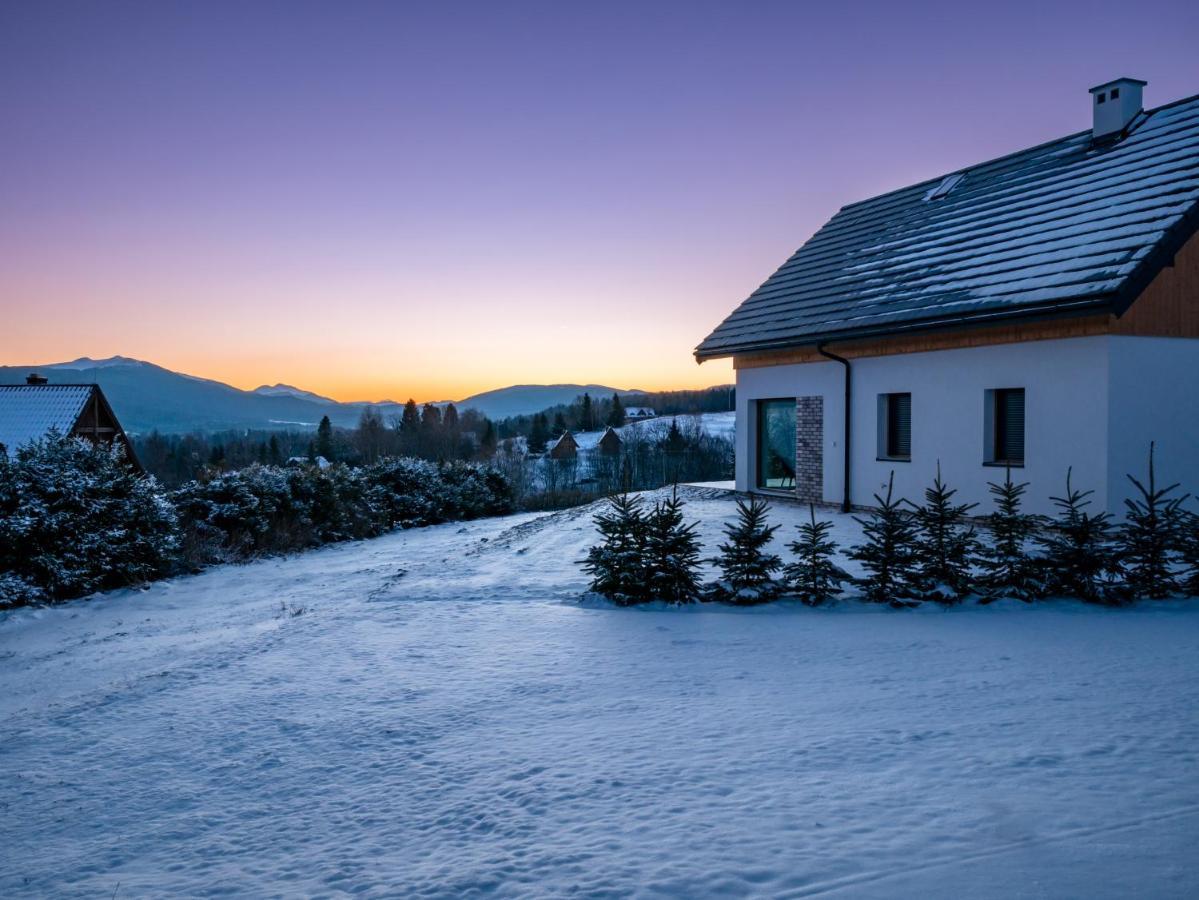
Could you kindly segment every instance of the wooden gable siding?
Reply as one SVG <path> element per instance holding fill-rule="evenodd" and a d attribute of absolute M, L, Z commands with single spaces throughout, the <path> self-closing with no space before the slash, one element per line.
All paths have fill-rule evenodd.
<path fill-rule="evenodd" d="M 1199 232 L 1188 240 L 1175 256 L 1173 265 L 1162 269 L 1121 318 L 1115 320 L 1112 333 L 1125 335 L 1199 338 Z"/>
<path fill-rule="evenodd" d="M 126 458 L 137 471 L 144 471 L 136 455 L 132 443 L 116 418 L 115 414 L 100 389 L 95 387 L 74 425 L 72 434 L 93 442 L 107 445 L 118 442 L 123 446 Z"/>
<path fill-rule="evenodd" d="M 1000 326 L 967 328 L 866 340 L 829 343 L 827 349 L 847 358 L 871 357 L 1021 342 L 1081 337 L 1106 334 L 1193 338 L 1199 338 L 1199 234 L 1192 236 L 1175 257 L 1174 265 L 1161 271 L 1122 317 L 1104 314 L 1019 323 Z M 829 361 L 813 347 L 734 355 L 734 369 Z"/>

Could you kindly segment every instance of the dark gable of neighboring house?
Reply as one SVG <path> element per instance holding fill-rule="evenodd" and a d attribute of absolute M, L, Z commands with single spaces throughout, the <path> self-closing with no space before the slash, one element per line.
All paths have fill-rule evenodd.
<path fill-rule="evenodd" d="M 92 384 L 50 384 L 35 376 L 30 376 L 26 385 L 0 385 L 0 443 L 11 454 L 24 445 L 44 437 L 53 430 L 80 437 L 93 442 L 107 445 L 118 442 L 123 446 L 127 457 L 135 468 L 141 468 L 128 438 L 99 386 Z"/>
<path fill-rule="evenodd" d="M 608 427 L 600 439 L 597 446 L 602 454 L 611 456 L 618 455 L 621 451 L 623 446 L 623 442 L 618 433 L 612 428 Z"/>
<path fill-rule="evenodd" d="M 567 430 L 550 448 L 547 454 L 550 458 L 557 459 L 564 459 L 573 458 L 577 455 L 578 449 L 578 444 L 571 433 Z"/>

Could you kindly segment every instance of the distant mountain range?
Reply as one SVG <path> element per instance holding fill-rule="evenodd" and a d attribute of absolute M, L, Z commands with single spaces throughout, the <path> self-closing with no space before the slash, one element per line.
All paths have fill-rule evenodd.
<path fill-rule="evenodd" d="M 286 384 L 264 385 L 248 392 L 217 381 L 175 372 L 149 362 L 118 356 L 98 360 L 85 357 L 64 363 L 0 367 L 0 384 L 22 384 L 29 373 L 37 371 L 54 383 L 95 383 L 101 385 L 123 426 L 130 432 L 146 432 L 157 429 L 163 432 L 212 431 L 247 428 L 260 429 L 313 428 L 326 414 L 336 426 L 351 427 L 357 423 L 365 406 L 376 406 L 386 419 L 402 412 L 402 401 L 341 402 Z M 559 384 L 555 385 L 518 385 L 481 393 L 455 402 L 460 411 L 472 407 L 493 420 L 533 413 L 561 403 L 569 403 L 585 391 L 597 396 L 641 394 L 602 385 Z"/>

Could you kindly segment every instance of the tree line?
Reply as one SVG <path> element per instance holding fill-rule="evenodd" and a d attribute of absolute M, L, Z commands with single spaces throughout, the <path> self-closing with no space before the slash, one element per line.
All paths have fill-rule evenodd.
<path fill-rule="evenodd" d="M 96 591 L 141 583 L 214 564 L 300 550 L 332 542 L 373 537 L 390 530 L 507 513 L 515 506 L 511 486 L 500 472 L 484 464 L 460 461 L 438 463 L 408 458 L 390 458 L 355 467 L 337 463 L 325 468 L 314 465 L 284 467 L 256 462 L 234 472 L 214 472 L 170 491 L 132 469 L 119 445 L 108 447 L 52 432 L 47 437 L 0 456 L 0 607 L 59 601 Z"/>

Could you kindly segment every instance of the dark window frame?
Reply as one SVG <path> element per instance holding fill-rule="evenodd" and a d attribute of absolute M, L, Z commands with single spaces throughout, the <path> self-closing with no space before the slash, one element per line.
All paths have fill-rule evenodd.
<path fill-rule="evenodd" d="M 1026 394 L 1024 388 L 999 388 L 992 391 L 992 444 L 990 448 L 990 464 L 1000 466 L 1024 467 L 1026 459 Z M 1017 416 L 1013 405 L 1017 397 L 1019 398 Z M 1018 443 L 1015 437 L 1018 431 Z"/>
<path fill-rule="evenodd" d="M 912 415 L 911 404 L 912 396 L 910 392 L 892 392 L 882 394 L 879 449 L 878 459 L 882 461 L 911 462 Z"/>

